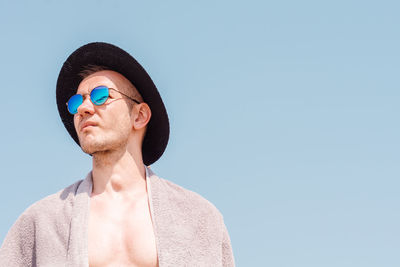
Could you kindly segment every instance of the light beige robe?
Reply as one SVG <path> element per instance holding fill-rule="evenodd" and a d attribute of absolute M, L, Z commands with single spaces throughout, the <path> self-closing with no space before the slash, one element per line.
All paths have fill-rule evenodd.
<path fill-rule="evenodd" d="M 88 224 L 90 197 L 92 190 L 92 180 L 91 171 L 85 178 L 58 192 L 38 201 L 25 210 L 10 229 L 0 249 L 0 267 L 29 266 L 75 266 L 73 267 L 88 266 Z M 234 266 L 234 259 L 229 235 L 221 213 L 213 204 L 198 194 L 155 175 L 150 168 L 146 167 L 146 183 L 148 192 L 150 208 L 156 240 L 157 250 L 160 267 L 169 266 Z"/>

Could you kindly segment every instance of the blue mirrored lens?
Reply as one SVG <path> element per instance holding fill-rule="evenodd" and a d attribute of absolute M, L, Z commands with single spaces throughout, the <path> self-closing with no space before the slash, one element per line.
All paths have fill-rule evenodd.
<path fill-rule="evenodd" d="M 83 100 L 83 99 L 82 95 L 78 94 L 76 94 L 69 99 L 67 107 L 68 107 L 68 111 L 72 114 L 76 114 L 77 112 L 78 107 L 82 104 Z"/>
<path fill-rule="evenodd" d="M 90 97 L 92 102 L 96 105 L 103 105 L 109 96 L 109 90 L 107 87 L 103 86 L 101 86 L 94 88 L 91 92 Z"/>

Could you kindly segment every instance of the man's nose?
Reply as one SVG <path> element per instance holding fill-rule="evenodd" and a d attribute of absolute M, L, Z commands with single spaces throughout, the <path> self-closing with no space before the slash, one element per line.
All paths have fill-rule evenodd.
<path fill-rule="evenodd" d="M 90 97 L 89 95 L 85 95 L 84 97 L 83 95 L 83 100 L 82 104 L 78 107 L 77 112 L 78 114 L 82 114 L 86 113 L 93 114 L 95 110 L 94 108 L 94 104 L 91 102 Z"/>

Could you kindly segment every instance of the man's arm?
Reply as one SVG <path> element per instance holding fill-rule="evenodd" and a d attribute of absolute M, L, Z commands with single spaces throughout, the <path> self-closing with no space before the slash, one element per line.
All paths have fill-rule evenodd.
<path fill-rule="evenodd" d="M 228 231 L 225 224 L 223 220 L 222 221 L 223 236 L 222 241 L 222 266 L 225 267 L 234 267 L 235 265 L 233 253 L 230 239 Z"/>
<path fill-rule="evenodd" d="M 8 267 L 31 266 L 35 264 L 34 243 L 34 235 L 35 237 L 34 228 L 34 223 L 32 217 L 28 214 L 24 212 L 17 220 L 14 224 L 10 229 L 7 234 L 0 249 L 0 267 L 6 266 Z"/>

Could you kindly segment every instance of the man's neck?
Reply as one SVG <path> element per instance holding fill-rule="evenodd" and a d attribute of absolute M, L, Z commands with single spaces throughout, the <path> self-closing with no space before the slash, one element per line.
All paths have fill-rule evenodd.
<path fill-rule="evenodd" d="M 110 151 L 93 154 L 93 165 L 92 174 L 93 182 L 92 197 L 102 197 L 116 200 L 121 199 L 134 198 L 134 196 L 146 192 L 146 171 L 141 156 L 136 156 L 125 150 L 124 152 L 114 151 Z"/>

